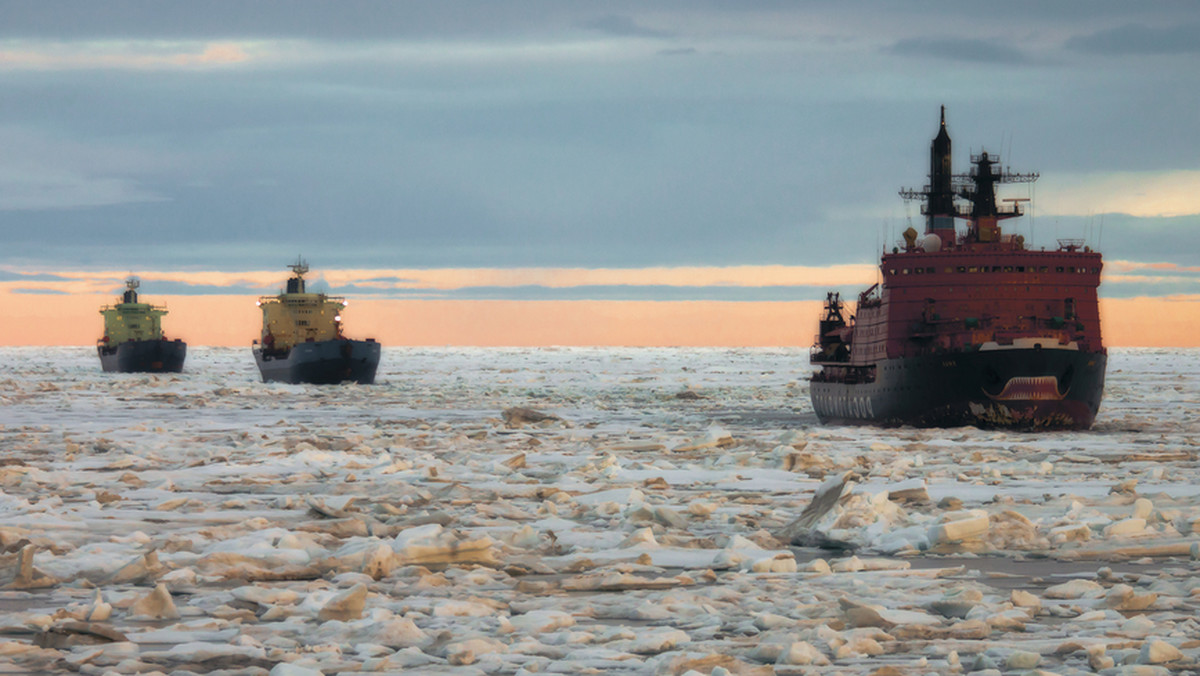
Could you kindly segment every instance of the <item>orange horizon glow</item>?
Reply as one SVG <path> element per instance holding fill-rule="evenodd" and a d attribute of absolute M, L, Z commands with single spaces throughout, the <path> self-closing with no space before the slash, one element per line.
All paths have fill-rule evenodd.
<path fill-rule="evenodd" d="M 617 346 L 809 347 L 816 332 L 821 301 L 661 301 L 431 300 L 352 299 L 346 313 L 346 334 L 355 338 L 373 337 L 385 346 Z M 93 345 L 103 332 L 99 308 L 114 301 L 111 294 L 47 295 L 0 292 L 9 320 L 0 332 L 0 345 Z M 1100 299 L 1103 340 L 1108 347 L 1200 347 L 1200 296 L 1155 298 Z M 169 314 L 164 320 L 165 334 L 198 346 L 248 346 L 259 334 L 261 318 L 252 298 L 244 296 L 163 296 L 147 299 L 168 306 Z"/>

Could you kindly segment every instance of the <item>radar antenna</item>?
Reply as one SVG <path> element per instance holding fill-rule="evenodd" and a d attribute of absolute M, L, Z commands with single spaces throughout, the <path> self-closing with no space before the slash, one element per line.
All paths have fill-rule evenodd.
<path fill-rule="evenodd" d="M 131 275 L 125 280 L 125 284 L 128 290 L 137 290 L 140 286 L 140 280 L 135 276 Z"/>
<path fill-rule="evenodd" d="M 309 271 L 309 267 L 305 260 L 302 257 L 298 257 L 297 262 L 288 266 L 296 275 L 297 277 L 301 277 Z"/>

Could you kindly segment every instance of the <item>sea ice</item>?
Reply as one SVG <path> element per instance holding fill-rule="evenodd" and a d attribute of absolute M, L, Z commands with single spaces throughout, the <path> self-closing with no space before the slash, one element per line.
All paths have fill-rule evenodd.
<path fill-rule="evenodd" d="M 260 384 L 246 351 L 196 347 L 185 373 L 168 377 L 101 373 L 92 350 L 77 348 L 0 348 L 0 659 L 27 673 L 68 666 L 84 673 L 366 673 L 453 670 L 457 673 L 755 673 L 948 673 L 972 668 L 1040 673 L 1182 673 L 1198 670 L 1200 624 L 1191 618 L 1200 591 L 1200 471 L 1193 465 L 1200 448 L 1200 351 L 1112 350 L 1105 403 L 1093 431 L 1045 434 L 820 426 L 807 400 L 808 355 L 804 349 L 538 349 L 388 348 L 375 387 Z M 530 410 L 547 417 L 517 421 L 512 409 Z"/>

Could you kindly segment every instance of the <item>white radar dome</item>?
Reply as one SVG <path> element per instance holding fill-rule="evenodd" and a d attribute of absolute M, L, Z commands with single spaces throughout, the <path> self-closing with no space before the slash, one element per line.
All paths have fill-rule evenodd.
<path fill-rule="evenodd" d="M 942 241 L 939 235 L 933 233 L 929 233 L 922 239 L 922 247 L 925 252 L 930 253 L 939 251 L 942 245 Z"/>

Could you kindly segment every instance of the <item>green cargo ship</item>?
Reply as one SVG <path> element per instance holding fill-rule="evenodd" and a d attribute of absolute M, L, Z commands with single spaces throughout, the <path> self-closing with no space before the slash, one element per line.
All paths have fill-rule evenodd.
<path fill-rule="evenodd" d="M 126 281 L 126 289 L 119 303 L 101 308 L 100 312 L 104 318 L 104 336 L 96 342 L 103 372 L 181 372 L 186 355 L 187 344 L 179 339 L 172 340 L 165 337 L 162 330 L 162 317 L 168 313 L 165 307 L 139 302 L 137 290 L 141 281 L 131 276 Z"/>

